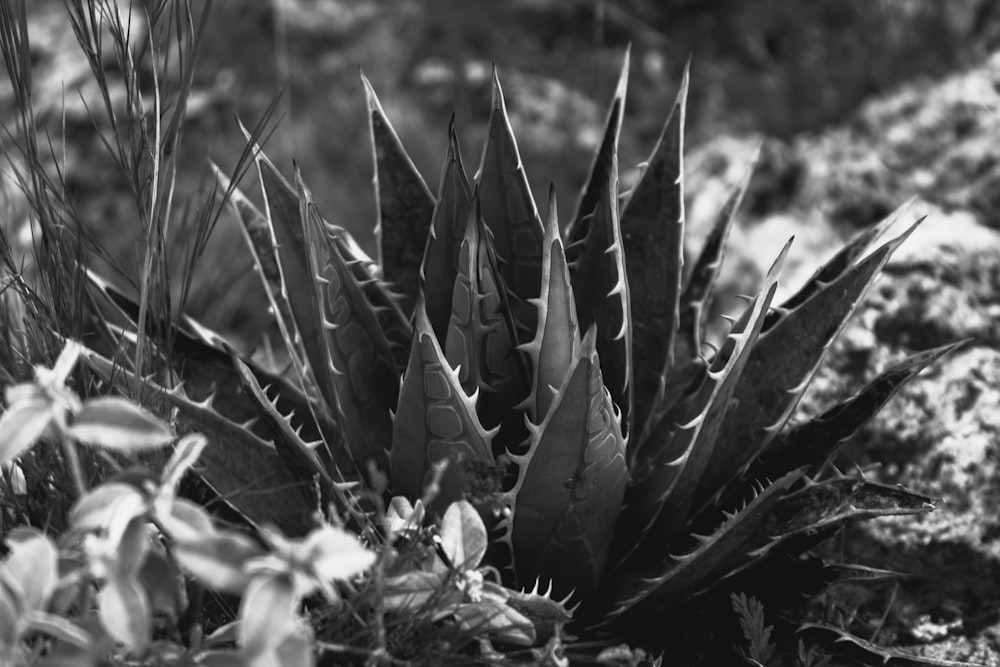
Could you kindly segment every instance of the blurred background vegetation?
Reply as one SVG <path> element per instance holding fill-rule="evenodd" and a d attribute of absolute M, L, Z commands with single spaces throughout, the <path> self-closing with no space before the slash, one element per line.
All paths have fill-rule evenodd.
<path fill-rule="evenodd" d="M 632 62 L 621 162 L 624 187 L 654 143 L 674 98 L 686 60 L 693 58 L 687 140 L 690 147 L 722 134 L 755 134 L 777 143 L 842 122 L 868 97 L 919 77 L 934 77 L 980 60 L 1000 44 L 1000 4 L 990 0 L 554 0 L 272 0 L 256 2 L 216 0 L 202 52 L 184 131 L 177 195 L 197 206 L 209 179 L 206 156 L 231 171 L 245 144 L 234 118 L 253 126 L 282 90 L 266 151 L 288 175 L 297 163 L 328 220 L 350 228 L 373 253 L 371 231 L 375 220 L 371 160 L 359 66 L 371 79 L 406 148 L 434 191 L 446 146 L 448 119 L 455 112 L 467 169 L 476 168 L 489 105 L 491 63 L 497 64 L 526 170 L 538 199 L 552 181 L 566 211 L 570 210 L 589 165 L 625 48 L 630 44 Z M 29 2 L 38 124 L 53 137 L 54 154 L 81 217 L 128 275 L 136 274 L 138 229 L 123 180 L 103 147 L 100 93 L 76 44 L 59 0 Z M 264 298 L 234 224 L 222 218 L 199 265 L 188 311 L 219 330 L 253 341 L 263 326 Z M 4 224 L 30 243 L 25 206 L 11 192 Z M 0 80 L 0 121 L 11 117 L 13 102 L 8 82 Z M 133 24 L 133 40 L 147 40 L 141 20 Z M 142 71 L 153 90 L 153 63 L 145 62 Z M 134 5 L 155 12 L 155 0 Z M 252 177 L 241 184 L 253 195 Z M 232 280 L 234 262 L 241 276 Z"/>

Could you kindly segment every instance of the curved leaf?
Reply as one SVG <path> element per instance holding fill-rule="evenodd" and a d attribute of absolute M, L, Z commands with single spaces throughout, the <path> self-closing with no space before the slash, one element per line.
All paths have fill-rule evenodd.
<path fill-rule="evenodd" d="M 124 644 L 137 654 L 141 654 L 151 641 L 152 622 L 150 605 L 145 592 L 134 578 L 109 580 L 97 596 L 98 612 L 102 624 L 110 636 L 120 643 Z"/>
<path fill-rule="evenodd" d="M 970 667 L 970 663 L 914 655 L 895 649 L 884 647 L 856 636 L 844 629 L 822 624 L 806 623 L 798 628 L 797 633 L 810 637 L 832 640 L 834 646 L 840 647 L 840 652 L 848 652 L 864 663 L 884 665 L 891 667 Z"/>
<path fill-rule="evenodd" d="M 356 476 L 358 471 L 346 451 L 346 446 L 337 430 L 330 429 L 324 432 L 322 440 L 310 443 L 304 441 L 301 431 L 293 426 L 292 415 L 282 415 L 278 409 L 278 400 L 268 396 L 246 364 L 230 349 L 232 361 L 247 391 L 258 403 L 262 411 L 262 419 L 270 427 L 276 449 L 294 476 L 301 480 L 309 480 L 316 474 L 328 484 L 335 479 L 341 482 Z M 344 477 L 344 469 L 352 474 L 348 477 Z"/>
<path fill-rule="evenodd" d="M 257 437 L 267 437 L 267 432 L 253 423 L 259 412 L 258 404 L 244 391 L 242 382 L 233 367 L 224 338 L 191 318 L 182 317 L 180 322 L 174 325 L 169 335 L 172 344 L 169 350 L 159 350 L 169 361 L 177 383 L 181 385 L 184 395 L 193 402 L 205 403 L 225 418 L 236 423 L 245 424 Z M 300 390 L 279 376 L 266 370 L 255 364 L 246 362 L 260 384 L 272 386 L 279 397 L 279 409 L 286 414 L 294 411 L 302 417 L 311 413 L 323 424 L 328 424 L 327 416 L 310 407 L 310 402 Z M 133 300 L 91 271 L 87 275 L 91 294 L 114 307 L 130 326 L 134 327 L 138 316 L 138 306 Z M 317 433 L 317 428 L 310 418 L 300 424 L 307 437 Z"/>
<path fill-rule="evenodd" d="M 533 623 L 518 611 L 507 605 L 505 600 L 490 596 L 486 596 L 479 602 L 459 605 L 454 614 L 462 630 L 479 634 L 483 632 L 504 642 L 522 646 L 530 646 L 535 643 L 536 633 Z"/>
<path fill-rule="evenodd" d="M 883 245 L 856 265 L 852 266 L 794 310 L 788 313 L 762 335 L 752 351 L 748 366 L 734 393 L 733 408 L 726 413 L 720 432 L 718 447 L 696 491 L 697 503 L 706 505 L 724 491 L 724 487 L 738 478 L 782 428 L 823 359 L 830 344 L 837 336 L 892 253 L 916 226 Z"/>
<path fill-rule="evenodd" d="M 611 605 L 604 623 L 617 619 L 629 611 L 629 619 L 644 619 L 661 618 L 662 614 L 675 609 L 742 569 L 754 559 L 745 548 L 755 537 L 778 501 L 802 475 L 801 471 L 793 471 L 761 490 L 745 507 L 734 514 L 727 514 L 724 523 L 709 536 L 694 535 L 695 548 L 681 556 L 671 556 L 660 564 L 610 577 L 603 589 Z"/>
<path fill-rule="evenodd" d="M 807 422 L 794 427 L 788 433 L 773 440 L 746 474 L 746 478 L 763 478 L 777 476 L 794 468 L 803 467 L 814 473 L 833 456 L 840 444 L 846 441 L 874 416 L 908 382 L 924 369 L 964 343 L 960 342 L 929 350 L 910 356 L 883 372 L 853 396 Z"/>
<path fill-rule="evenodd" d="M 25 619 L 27 632 L 36 632 L 45 634 L 61 642 L 83 649 L 91 649 L 93 642 L 90 633 L 69 620 L 55 614 L 35 612 Z M 1 614 L 0 619 L 4 619 Z"/>
<path fill-rule="evenodd" d="M 485 526 L 477 511 L 469 502 L 459 500 L 451 504 L 446 511 L 441 523 L 440 535 L 442 548 L 454 567 L 461 569 L 474 569 L 478 567 L 486 552 L 488 537 Z"/>
<path fill-rule="evenodd" d="M 757 538 L 754 542 L 755 555 L 759 557 L 781 544 L 803 536 L 807 537 L 824 531 L 838 528 L 849 522 L 877 517 L 925 513 L 934 509 L 933 498 L 897 487 L 844 477 L 817 482 L 810 482 L 802 489 L 786 495 L 775 505 L 770 514 L 760 527 Z"/>
<path fill-rule="evenodd" d="M 174 553 L 180 566 L 187 572 L 205 584 L 218 591 L 236 594 L 243 593 L 250 581 L 250 576 L 245 573 L 244 566 L 251 559 L 263 554 L 260 546 L 245 536 L 231 531 L 225 531 L 206 536 L 196 540 L 181 540 L 174 545 Z"/>
<path fill-rule="evenodd" d="M 294 586 L 289 576 L 278 574 L 256 575 L 249 583 L 244 593 L 240 609 L 239 642 L 248 656 L 259 656 L 269 652 L 278 646 L 295 629 L 298 603 L 294 593 Z"/>
<path fill-rule="evenodd" d="M 85 402 L 67 429 L 68 433 L 77 440 L 124 452 L 133 452 L 162 447 L 170 443 L 174 437 L 167 425 L 150 413 L 129 401 L 116 397 L 107 396 L 91 399 Z"/>
<path fill-rule="evenodd" d="M 59 579 L 58 566 L 58 551 L 54 543 L 44 534 L 37 530 L 29 528 L 21 528 L 10 531 L 5 540 L 11 551 L 1 566 L 11 578 L 20 585 L 26 612 L 32 611 L 39 612 L 46 611 L 52 594 L 55 590 Z"/>
<path fill-rule="evenodd" d="M 32 447 L 41 437 L 52 421 L 53 417 L 53 407 L 49 402 L 42 400 L 23 400 L 10 405 L 0 417 L 0 463 L 5 463 L 13 460 Z"/>
<path fill-rule="evenodd" d="M 822 289 L 840 276 L 861 258 L 878 239 L 882 237 L 903 218 L 906 213 L 910 212 L 917 198 L 915 196 L 900 206 L 882 220 L 854 237 L 810 277 L 795 294 L 782 303 L 780 307 L 770 314 L 765 325 L 765 331 L 768 330 L 789 312 L 797 308 Z"/>
<path fill-rule="evenodd" d="M 341 528 L 330 525 L 323 525 L 310 533 L 303 541 L 302 546 L 303 559 L 318 579 L 323 582 L 329 582 L 341 580 L 348 580 L 362 573 L 374 563 L 377 555 L 364 547 L 355 535 Z"/>
<path fill-rule="evenodd" d="M 790 246 L 788 241 L 769 271 L 761 291 L 748 306 L 741 318 L 736 321 L 711 365 L 701 386 L 684 404 L 680 422 L 671 429 L 665 419 L 653 433 L 653 442 L 641 451 L 638 467 L 633 469 L 633 477 L 639 479 L 627 491 L 627 503 L 615 542 L 624 550 L 622 559 L 633 553 L 642 553 L 646 558 L 661 559 L 687 522 L 694 503 L 693 493 L 714 453 L 721 423 L 758 337 L 775 292 L 780 271 Z"/>

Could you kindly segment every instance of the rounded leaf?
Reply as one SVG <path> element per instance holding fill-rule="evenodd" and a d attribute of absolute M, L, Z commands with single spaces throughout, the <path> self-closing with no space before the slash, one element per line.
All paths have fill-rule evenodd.
<path fill-rule="evenodd" d="M 20 584 L 26 611 L 45 611 L 59 578 L 58 569 L 58 550 L 48 537 L 36 529 L 22 528 L 12 531 L 6 540 L 11 551 L 3 566 L 10 577 Z"/>
<path fill-rule="evenodd" d="M 177 588 L 180 581 L 177 576 L 177 568 L 164 552 L 156 550 L 150 550 L 147 554 L 137 575 L 138 580 L 147 593 L 151 608 L 154 613 L 165 613 L 171 618 L 175 618 L 183 610 L 178 608 Z"/>
<path fill-rule="evenodd" d="M 313 571 L 318 578 L 324 581 L 345 580 L 363 572 L 375 562 L 376 555 L 363 547 L 357 537 L 339 528 L 327 525 L 311 532 L 303 542 L 304 554 Z"/>
<path fill-rule="evenodd" d="M 13 403 L 0 417 L 0 463 L 13 460 L 33 445 L 42 435 L 52 420 L 52 408 L 49 403 L 39 400 L 31 400 Z"/>
<path fill-rule="evenodd" d="M 123 452 L 132 452 L 161 447 L 171 442 L 174 437 L 166 424 L 149 412 L 122 398 L 108 396 L 96 398 L 85 402 L 68 429 L 69 434 L 78 440 Z"/>
<path fill-rule="evenodd" d="M 145 592 L 135 579 L 111 579 L 99 593 L 97 598 L 100 620 L 110 636 L 117 641 L 125 645 L 137 653 L 141 653 L 149 644 L 151 637 L 151 621 L 150 606 Z"/>
<path fill-rule="evenodd" d="M 146 513 L 148 509 L 148 503 L 141 493 L 133 486 L 125 483 L 111 482 L 95 488 L 77 502 L 70 512 L 70 523 L 76 531 L 107 531 L 107 540 L 115 544 L 119 541 L 133 519 Z"/>
<path fill-rule="evenodd" d="M 142 566 L 149 548 L 149 542 L 146 529 L 146 520 L 144 516 L 138 516 L 131 519 L 123 533 L 119 543 L 116 562 L 116 571 L 118 578 L 130 579 L 136 576 Z"/>
<path fill-rule="evenodd" d="M 84 649 L 89 649 L 93 643 L 89 632 L 67 619 L 53 614 L 37 612 L 30 615 L 27 619 L 27 630 L 45 634 L 62 642 Z"/>
<path fill-rule="evenodd" d="M 201 506 L 184 499 L 178 499 L 170 503 L 169 512 L 157 512 L 157 519 L 175 541 L 180 542 L 186 542 L 195 541 L 214 536 L 216 532 L 210 516 Z"/>
<path fill-rule="evenodd" d="M 462 500 L 451 503 L 442 520 L 440 535 L 443 549 L 455 567 L 462 569 L 473 569 L 478 566 L 485 554 L 488 541 L 487 531 L 479 514 L 468 501 Z"/>
<path fill-rule="evenodd" d="M 242 600 L 240 612 L 241 625 L 239 629 L 240 643 L 247 655 L 253 657 L 269 653 L 295 630 L 295 620 L 298 601 L 295 597 L 291 578 L 286 575 L 264 575 L 254 577 L 247 586 Z"/>
<path fill-rule="evenodd" d="M 249 559 L 259 557 L 262 552 L 261 548 L 249 538 L 241 534 L 233 532 L 220 532 L 197 540 L 179 541 L 175 544 L 174 555 L 183 569 L 207 585 L 219 591 L 240 594 L 247 588 L 250 578 L 244 571 L 244 565 Z"/>
<path fill-rule="evenodd" d="M 390 501 L 385 518 L 385 523 L 389 532 L 394 535 L 419 529 L 425 516 L 425 510 L 422 500 L 418 499 L 413 505 L 406 496 L 394 496 Z"/>

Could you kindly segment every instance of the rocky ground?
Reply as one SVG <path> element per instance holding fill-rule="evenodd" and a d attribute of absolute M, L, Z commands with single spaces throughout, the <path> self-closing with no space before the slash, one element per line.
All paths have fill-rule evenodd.
<path fill-rule="evenodd" d="M 231 114 L 254 117 L 290 75 L 284 121 L 269 150 L 286 167 L 294 155 L 330 216 L 364 235 L 374 207 L 367 193 L 370 171 L 356 66 L 362 62 L 421 170 L 436 175 L 450 106 L 457 106 L 469 164 L 482 133 L 490 56 L 500 61 L 529 176 L 539 192 L 551 178 L 568 205 L 584 174 L 624 42 L 632 40 L 634 69 L 622 165 L 636 164 L 668 107 L 686 54 L 695 49 L 688 169 L 688 221 L 694 243 L 759 144 L 762 154 L 729 254 L 726 278 L 732 292 L 748 291 L 789 235 L 797 236 L 783 288 L 790 290 L 845 239 L 912 197 L 927 219 L 901 248 L 835 347 L 796 417 L 813 414 L 909 353 L 960 340 L 968 342 L 907 386 L 870 426 L 846 447 L 839 465 L 860 465 L 874 478 L 906 485 L 940 499 L 935 513 L 857 527 L 842 542 L 845 559 L 906 572 L 912 576 L 856 599 L 859 618 L 879 618 L 889 609 L 878 638 L 928 656 L 1000 666 L 1000 251 L 1000 56 L 990 56 L 1000 32 L 989 2 L 955 2 L 937 25 L 907 2 L 870 3 L 888 11 L 882 31 L 857 31 L 852 42 L 840 42 L 835 22 L 865 18 L 858 2 L 837 14 L 838 3 L 809 3 L 815 14 L 797 17 L 790 3 L 710 3 L 716 14 L 678 1 L 665 19 L 652 3 L 512 3 L 513 10 L 439 12 L 441 3 L 402 3 L 390 13 L 380 2 L 352 3 L 275 0 L 275 4 L 216 3 L 219 16 L 205 54 L 187 135 L 188 148 L 201 145 L 225 166 L 240 147 Z M 68 175 L 84 216 L 103 229 L 119 229 L 130 213 L 113 195 L 116 179 L 100 156 L 86 111 L 70 94 L 66 108 Z M 260 298 L 248 276 L 224 289 L 244 296 L 222 302 L 213 266 L 231 259 L 243 272 L 250 262 L 239 250 L 232 227 L 220 226 L 192 308 L 223 330 L 248 332 L 259 326 Z M 75 87 L 87 79 L 59 16 L 59 3 L 40 3 L 32 19 L 39 38 L 39 96 L 55 108 L 68 72 Z M 182 179 L 188 192 L 196 186 L 201 155 L 195 155 Z M 128 266 L 129 240 L 113 248 Z M 885 42 L 872 56 L 872 43 Z"/>

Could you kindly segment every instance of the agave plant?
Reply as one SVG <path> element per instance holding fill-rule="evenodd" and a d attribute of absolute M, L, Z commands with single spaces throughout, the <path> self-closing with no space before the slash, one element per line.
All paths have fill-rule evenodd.
<path fill-rule="evenodd" d="M 749 174 L 724 205 L 699 255 L 685 267 L 683 147 L 687 74 L 658 142 L 631 191 L 619 194 L 617 149 L 626 100 L 627 56 L 588 180 L 571 217 L 561 220 L 552 190 L 543 220 L 530 193 L 496 73 L 485 147 L 475 176 L 467 175 L 453 124 L 436 196 L 416 171 L 364 76 L 375 156 L 378 257 L 367 256 L 345 229 L 323 218 L 299 172 L 291 182 L 254 146 L 265 204 L 259 208 L 217 169 L 220 190 L 241 224 L 271 304 L 288 361 L 286 373 L 253 359 L 189 318 L 173 324 L 162 354 L 170 373 L 138 381 L 93 350 L 84 357 L 95 372 L 120 386 L 158 390 L 159 408 L 184 431 L 199 430 L 219 444 L 205 452 L 198 484 L 238 521 L 279 523 L 290 534 L 308 531 L 316 496 L 347 507 L 358 488 L 426 501 L 432 516 L 464 498 L 477 507 L 496 539 L 488 557 L 512 588 L 551 587 L 554 597 L 580 602 L 579 627 L 648 625 L 746 569 L 812 546 L 849 521 L 932 509 L 928 497 L 843 474 L 828 465 L 839 444 L 861 427 L 902 385 L 952 347 L 924 351 L 897 364 L 843 403 L 793 428 L 785 426 L 833 341 L 893 252 L 913 228 L 891 235 L 907 214 L 904 208 L 852 240 L 784 303 L 774 303 L 785 246 L 716 349 L 705 343 L 706 319 L 728 231 L 749 181 Z M 129 338 L 139 313 L 134 302 L 91 273 L 92 295 L 104 309 L 92 347 L 109 353 Z"/>

